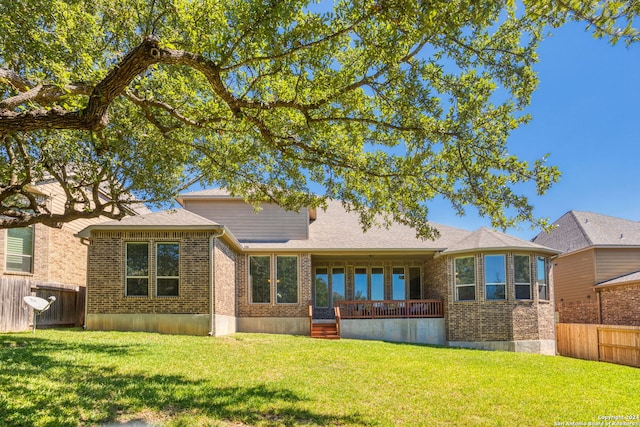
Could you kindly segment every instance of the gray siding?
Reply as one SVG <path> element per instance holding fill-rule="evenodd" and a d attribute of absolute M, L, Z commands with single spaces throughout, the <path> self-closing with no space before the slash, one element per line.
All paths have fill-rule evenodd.
<path fill-rule="evenodd" d="M 271 204 L 262 204 L 262 210 L 256 213 L 251 205 L 239 199 L 211 199 L 191 200 L 185 199 L 184 204 L 185 209 L 227 227 L 239 241 L 266 242 L 281 242 L 291 240 L 304 240 L 308 238 L 308 211 L 290 212 Z"/>

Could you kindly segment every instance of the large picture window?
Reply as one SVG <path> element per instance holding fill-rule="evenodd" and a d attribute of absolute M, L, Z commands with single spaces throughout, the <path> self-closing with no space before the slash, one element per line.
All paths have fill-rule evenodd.
<path fill-rule="evenodd" d="M 421 299 L 422 297 L 421 271 L 420 267 L 409 267 L 409 299 Z"/>
<path fill-rule="evenodd" d="M 515 287 L 515 299 L 531 299 L 531 277 L 530 256 L 526 255 L 514 255 L 514 265 Z"/>
<path fill-rule="evenodd" d="M 280 304 L 294 304 L 298 302 L 298 279 L 297 256 L 276 256 L 276 293 L 277 297 L 276 302 Z"/>
<path fill-rule="evenodd" d="M 345 299 L 345 271 L 344 267 L 335 267 L 331 268 L 325 267 L 318 267 L 315 271 L 315 307 L 322 308 L 328 308 L 334 305 L 336 301 L 340 301 Z"/>
<path fill-rule="evenodd" d="M 476 287 L 475 280 L 475 257 L 464 257 L 454 259 L 455 277 L 455 295 L 457 301 L 472 301 L 476 299 L 475 291 Z"/>
<path fill-rule="evenodd" d="M 149 272 L 149 244 L 146 242 L 128 242 L 126 245 L 126 285 L 125 294 L 128 296 L 148 296 Z"/>
<path fill-rule="evenodd" d="M 506 274 L 505 255 L 484 255 L 485 273 L 485 278 L 486 300 L 501 300 L 506 299 Z"/>
<path fill-rule="evenodd" d="M 12 272 L 33 273 L 34 227 L 26 227 L 24 228 L 11 228 L 7 230 L 6 271 Z"/>
<path fill-rule="evenodd" d="M 392 300 L 406 300 L 406 290 L 405 267 L 393 267 L 392 272 Z"/>
<path fill-rule="evenodd" d="M 156 290 L 157 296 L 179 296 L 179 243 L 157 243 L 156 248 Z"/>
<path fill-rule="evenodd" d="M 548 300 L 549 298 L 548 282 L 547 277 L 547 263 L 546 258 L 542 257 L 538 257 L 536 262 L 537 266 L 537 277 L 538 293 L 539 299 L 544 300 Z"/>
<path fill-rule="evenodd" d="M 368 285 L 368 275 L 366 267 L 356 267 L 354 270 L 354 300 L 369 300 Z"/>
<path fill-rule="evenodd" d="M 249 277 L 251 293 L 251 303 L 270 303 L 271 300 L 270 295 L 271 273 L 270 260 L 271 260 L 270 256 L 249 256 L 250 272 L 249 270 L 250 277 Z"/>
<path fill-rule="evenodd" d="M 328 268 L 316 268 L 315 273 L 315 307 L 324 308 L 329 307 L 329 279 Z"/>
<path fill-rule="evenodd" d="M 345 271 L 344 267 L 334 267 L 332 270 L 331 280 L 332 294 L 333 302 L 340 301 L 344 300 L 346 295 L 345 284 Z"/>
<path fill-rule="evenodd" d="M 371 267 L 371 300 L 384 300 L 384 267 Z"/>

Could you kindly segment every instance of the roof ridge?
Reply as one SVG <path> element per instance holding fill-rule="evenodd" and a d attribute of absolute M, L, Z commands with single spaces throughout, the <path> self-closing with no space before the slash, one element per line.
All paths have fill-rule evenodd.
<path fill-rule="evenodd" d="M 576 212 L 583 212 L 592 214 L 592 212 L 571 210 L 567 213 L 571 214 L 571 215 L 578 227 L 583 236 L 589 244 L 589 246 L 593 246 L 594 244 L 593 240 L 590 237 L 582 225 L 582 224 L 576 215 Z"/>

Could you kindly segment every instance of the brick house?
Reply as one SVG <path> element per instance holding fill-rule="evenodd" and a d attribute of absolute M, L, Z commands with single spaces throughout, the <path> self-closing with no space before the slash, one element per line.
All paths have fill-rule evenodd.
<path fill-rule="evenodd" d="M 640 222 L 633 221 L 584 211 L 569 211 L 553 223 L 555 227 L 550 233 L 541 233 L 533 239 L 534 242 L 556 249 L 562 252 L 554 261 L 555 304 L 559 322 L 619 325 L 640 325 L 640 234 Z"/>
<path fill-rule="evenodd" d="M 441 236 L 433 241 L 418 240 L 413 229 L 395 224 L 387 229 L 373 228 L 364 234 L 356 216 L 346 211 L 339 202 L 330 202 L 326 210 L 290 212 L 266 203 L 257 214 L 249 203 L 214 189 L 181 195 L 178 200 L 182 208 L 88 226 L 78 236 L 90 241 L 86 325 L 90 329 L 144 330 L 172 333 L 223 335 L 235 332 L 310 334 L 320 325 L 339 325 L 341 337 L 346 337 L 554 354 L 553 294 L 549 260 L 556 250 L 483 228 L 473 232 L 436 224 Z M 335 320 L 337 306 L 340 318 Z"/>
<path fill-rule="evenodd" d="M 22 293 L 42 290 L 48 295 L 58 295 L 57 291 L 84 293 L 87 277 L 87 245 L 74 235 L 88 226 L 104 221 L 104 217 L 94 219 L 80 219 L 65 223 L 58 229 L 39 224 L 22 228 L 0 229 L 0 284 L 0 293 L 3 297 L 0 308 L 7 311 L 3 315 L 9 316 L 13 313 L 23 311 L 28 313 L 22 317 L 31 321 L 32 316 L 28 314 L 29 308 L 22 302 Z M 52 212 L 63 212 L 66 199 L 64 191 L 57 182 L 41 182 L 31 188 L 37 196 L 45 198 Z M 26 322 L 1 322 L 0 329 L 5 332 L 29 329 L 30 325 Z M 25 287 L 24 291 L 17 292 L 3 289 L 16 286 Z M 137 211 L 130 214 L 151 212 L 141 204 Z M 80 315 L 84 309 L 79 309 Z M 84 304 L 82 299 L 79 304 Z"/>

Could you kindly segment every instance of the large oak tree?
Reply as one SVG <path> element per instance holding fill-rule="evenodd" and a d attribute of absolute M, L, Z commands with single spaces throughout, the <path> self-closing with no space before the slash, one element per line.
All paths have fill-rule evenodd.
<path fill-rule="evenodd" d="M 471 205 L 502 229 L 522 220 L 538 223 L 528 199 L 517 191 L 521 183 L 533 182 L 541 195 L 559 178 L 559 172 L 541 159 L 530 164 L 507 153 L 508 134 L 529 119 L 525 111 L 537 81 L 533 66 L 539 41 L 547 29 L 570 20 L 584 20 L 595 35 L 635 42 L 638 32 L 630 25 L 639 8 L 638 2 L 554 1 L 496 2 L 492 0 L 365 0 L 326 2 L 260 0 L 0 0 L 0 209 L 0 227 L 15 227 L 38 223 L 57 225 L 74 219 L 100 216 L 118 218 L 137 200 L 159 203 L 168 200 L 192 181 L 222 187 L 253 202 L 272 201 L 290 209 L 320 205 L 328 198 L 339 199 L 359 214 L 365 229 L 375 221 L 394 221 L 413 226 L 425 238 L 437 233 L 427 223 L 429 200 L 445 197 L 461 215 Z M 33 183 L 54 180 L 63 186 L 68 201 L 65 213 L 50 212 L 46 201 L 33 190 Z"/>

